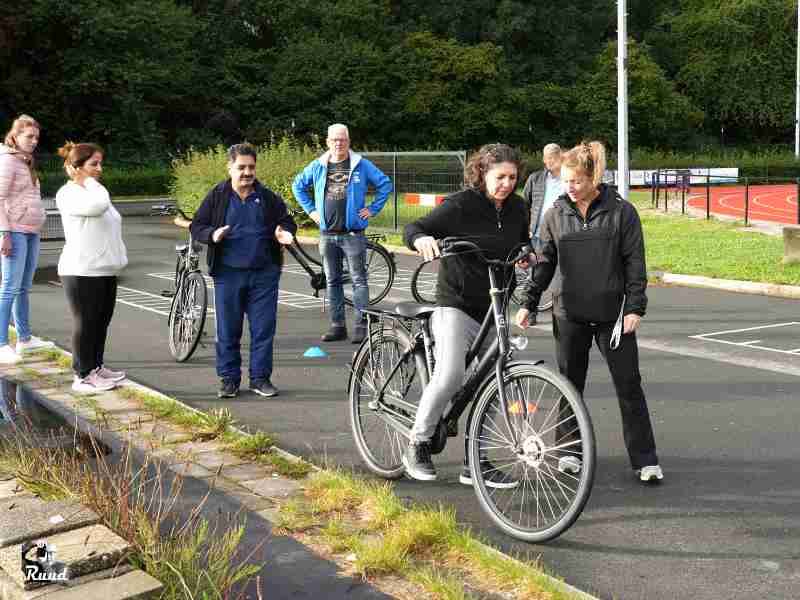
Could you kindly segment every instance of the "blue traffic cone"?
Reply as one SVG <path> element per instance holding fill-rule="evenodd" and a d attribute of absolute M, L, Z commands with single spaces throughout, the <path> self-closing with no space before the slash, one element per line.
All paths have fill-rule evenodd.
<path fill-rule="evenodd" d="M 313 346 L 306 351 L 303 356 L 310 358 L 323 358 L 329 356 L 326 352 L 319 347 Z"/>

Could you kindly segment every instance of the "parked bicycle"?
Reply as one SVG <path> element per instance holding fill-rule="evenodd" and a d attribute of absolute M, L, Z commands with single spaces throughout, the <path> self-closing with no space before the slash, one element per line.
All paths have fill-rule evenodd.
<path fill-rule="evenodd" d="M 204 276 L 199 266 L 201 248 L 200 244 L 193 240 L 190 230 L 187 243 L 175 245 L 176 261 L 174 283 L 174 291 L 162 293 L 166 296 L 173 296 L 168 319 L 168 339 L 170 352 L 178 363 L 189 359 L 195 351 L 202 338 L 207 314 L 208 292 Z M 177 207 L 173 207 L 178 216 L 174 220 L 175 225 L 189 230 L 191 219 Z"/>
<path fill-rule="evenodd" d="M 366 253 L 366 266 L 369 290 L 369 305 L 374 304 L 382 300 L 389 292 L 393 284 L 396 273 L 396 266 L 393 255 L 379 242 L 385 241 L 385 236 L 380 234 L 367 234 Z M 322 263 L 322 258 L 300 244 L 295 236 L 294 242 L 285 248 L 309 276 L 311 287 L 314 292 L 314 296 L 318 297 L 320 291 L 326 289 L 327 282 Z M 352 306 L 352 285 L 346 260 L 343 269 L 343 286 L 346 305 Z M 302 211 L 290 211 L 293 216 L 303 215 Z"/>
<path fill-rule="evenodd" d="M 436 261 L 423 261 L 417 267 L 412 276 L 410 286 L 411 292 L 416 302 L 427 304 L 435 304 L 436 300 L 435 290 L 438 265 Z M 532 273 L 531 269 L 524 269 L 515 265 L 517 286 L 512 292 L 511 301 L 519 307 L 522 303 L 522 287 Z M 552 292 L 549 287 L 542 295 L 538 307 L 538 312 L 543 312 L 552 308 L 553 302 Z"/>
<path fill-rule="evenodd" d="M 508 335 L 509 287 L 499 288 L 509 270 L 531 250 L 525 246 L 512 261 L 489 260 L 473 242 L 450 237 L 440 242 L 443 257 L 474 252 L 487 266 L 491 287 L 491 305 L 466 358 L 466 365 L 474 365 L 438 425 L 432 441 L 432 453 L 442 452 L 449 437 L 457 436 L 459 416 L 469 407 L 466 447 L 473 485 L 481 507 L 501 530 L 518 539 L 534 543 L 550 540 L 567 530 L 580 515 L 590 495 L 595 471 L 595 441 L 591 419 L 581 397 L 567 379 L 536 361 L 513 360 L 514 351 L 526 347 L 527 337 Z M 354 356 L 348 388 L 351 428 L 359 454 L 370 471 L 385 479 L 397 479 L 405 473 L 401 458 L 409 440 L 421 393 L 434 370 L 434 347 L 429 320 L 436 307 L 403 302 L 393 311 L 367 309 L 370 332 Z M 480 350 L 490 335 L 494 337 L 487 350 Z M 498 479 L 506 484 L 497 487 Z"/>

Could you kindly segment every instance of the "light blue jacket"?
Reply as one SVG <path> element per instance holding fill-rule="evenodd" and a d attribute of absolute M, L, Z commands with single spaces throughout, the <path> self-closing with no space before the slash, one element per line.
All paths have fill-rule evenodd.
<path fill-rule="evenodd" d="M 349 151 L 350 163 L 350 172 L 347 185 L 346 210 L 346 226 L 348 230 L 364 230 L 368 225 L 368 220 L 361 218 L 358 214 L 365 205 L 368 187 L 370 183 L 377 190 L 373 202 L 367 207 L 374 217 L 380 212 L 393 188 L 391 180 L 372 163 L 355 152 Z M 320 231 L 328 229 L 325 220 L 324 201 L 328 164 L 331 152 L 327 152 L 320 157 L 311 162 L 294 180 L 292 187 L 294 195 L 307 214 L 317 211 L 320 217 Z M 313 186 L 314 197 L 309 196 L 308 189 Z"/>

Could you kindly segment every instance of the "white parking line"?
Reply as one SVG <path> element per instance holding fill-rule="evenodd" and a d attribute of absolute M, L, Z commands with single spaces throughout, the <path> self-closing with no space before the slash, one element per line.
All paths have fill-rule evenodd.
<path fill-rule="evenodd" d="M 800 353 L 800 349 L 793 349 L 787 350 L 770 346 L 765 344 L 764 340 L 759 339 L 753 340 L 735 341 L 720 339 L 721 336 L 756 331 L 761 331 L 786 327 L 791 326 L 800 325 L 800 322 L 786 322 L 780 323 L 728 330 L 690 336 L 690 338 L 734 346 L 743 347 L 796 356 Z"/>

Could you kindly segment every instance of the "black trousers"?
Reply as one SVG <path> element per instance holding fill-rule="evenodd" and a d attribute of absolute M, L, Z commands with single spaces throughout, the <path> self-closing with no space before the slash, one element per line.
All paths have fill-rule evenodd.
<path fill-rule="evenodd" d="M 589 353 L 594 339 L 609 368 L 618 399 L 622 420 L 624 439 L 632 467 L 638 469 L 645 466 L 658 464 L 653 431 L 648 409 L 641 383 L 637 343 L 635 333 L 623 335 L 617 350 L 610 349 L 610 339 L 614 323 L 593 324 L 576 322 L 553 316 L 553 327 L 559 371 L 576 387 L 579 393 L 583 396 L 588 368 Z"/>
<path fill-rule="evenodd" d="M 114 311 L 117 292 L 117 276 L 62 276 L 61 279 L 73 318 L 72 350 L 73 356 L 73 370 L 81 378 L 86 377 L 92 370 L 103 365 L 107 333 Z"/>

